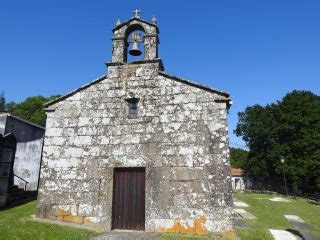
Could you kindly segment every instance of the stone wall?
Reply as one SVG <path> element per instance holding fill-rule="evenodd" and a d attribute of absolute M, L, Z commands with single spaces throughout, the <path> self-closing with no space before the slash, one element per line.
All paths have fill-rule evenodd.
<path fill-rule="evenodd" d="M 226 102 L 220 101 L 221 95 L 180 82 L 159 73 L 161 66 L 157 63 L 144 63 L 110 66 L 108 75 L 95 83 L 51 105 L 47 113 L 47 127 L 45 137 L 37 216 L 42 217 L 95 225 L 107 230 L 111 230 L 113 171 L 114 167 L 146 167 L 146 231 L 169 232 L 184 232 L 205 234 L 210 233 L 233 233 L 232 212 L 232 198 L 227 131 L 227 109 Z M 139 98 L 137 119 L 128 119 L 128 105 L 126 98 Z"/>

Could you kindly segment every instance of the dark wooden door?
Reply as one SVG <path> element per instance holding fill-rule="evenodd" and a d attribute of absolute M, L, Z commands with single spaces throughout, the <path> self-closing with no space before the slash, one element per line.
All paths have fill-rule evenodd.
<path fill-rule="evenodd" d="M 113 193 L 112 227 L 114 229 L 121 229 L 140 230 L 144 230 L 145 226 L 145 168 L 115 168 L 114 172 Z"/>

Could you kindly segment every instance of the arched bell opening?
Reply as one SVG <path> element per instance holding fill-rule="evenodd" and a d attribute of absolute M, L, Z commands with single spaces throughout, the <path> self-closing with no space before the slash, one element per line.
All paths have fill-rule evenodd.
<path fill-rule="evenodd" d="M 144 59 L 145 51 L 145 47 L 144 36 L 145 32 L 142 26 L 138 25 L 133 25 L 128 28 L 126 32 L 126 36 L 125 41 L 126 39 L 125 46 L 126 46 L 125 53 L 125 60 L 127 63 L 130 62 L 142 60 Z"/>

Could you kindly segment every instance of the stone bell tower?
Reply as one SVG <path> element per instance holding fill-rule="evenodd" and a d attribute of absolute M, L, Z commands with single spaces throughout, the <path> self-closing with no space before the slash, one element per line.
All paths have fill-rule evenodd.
<path fill-rule="evenodd" d="M 112 42 L 113 40 L 112 61 L 105 64 L 108 66 L 112 66 L 123 65 L 128 63 L 128 54 L 136 56 L 141 55 L 144 51 L 144 56 L 139 59 L 136 63 L 160 63 L 160 69 L 158 70 L 163 70 L 162 61 L 158 57 L 158 48 L 159 40 L 158 36 L 159 32 L 156 19 L 154 15 L 150 22 L 143 20 L 139 17 L 140 10 L 135 10 L 134 15 L 131 19 L 126 22 L 122 23 L 118 19 L 116 26 L 113 30 L 113 35 Z M 139 44 L 141 44 L 143 48 L 142 51 L 139 49 Z M 132 44 L 132 50 L 129 49 L 130 44 Z M 142 32 L 144 34 L 142 36 L 138 33 Z"/>

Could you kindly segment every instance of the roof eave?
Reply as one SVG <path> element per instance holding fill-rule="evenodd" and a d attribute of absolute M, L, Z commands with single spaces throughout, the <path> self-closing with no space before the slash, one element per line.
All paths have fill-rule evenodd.
<path fill-rule="evenodd" d="M 59 102 L 75 94 L 80 91 L 85 89 L 107 78 L 107 75 L 104 75 L 100 77 L 72 91 L 58 98 L 48 102 L 43 105 L 46 109 L 54 104 Z"/>
<path fill-rule="evenodd" d="M 213 88 L 208 86 L 203 85 L 192 81 L 175 76 L 162 71 L 159 71 L 159 75 L 166 77 L 167 77 L 176 81 L 184 83 L 194 87 L 196 87 L 206 91 L 220 95 L 223 98 L 216 99 L 215 102 L 225 102 L 227 106 L 228 111 L 232 104 L 232 102 L 230 98 L 230 94 Z"/>
<path fill-rule="evenodd" d="M 10 117 L 22 122 L 26 123 L 35 127 L 39 128 L 43 130 L 45 130 L 45 127 L 42 126 L 29 121 L 22 118 L 16 116 L 9 113 L 8 112 L 7 117 Z"/>

